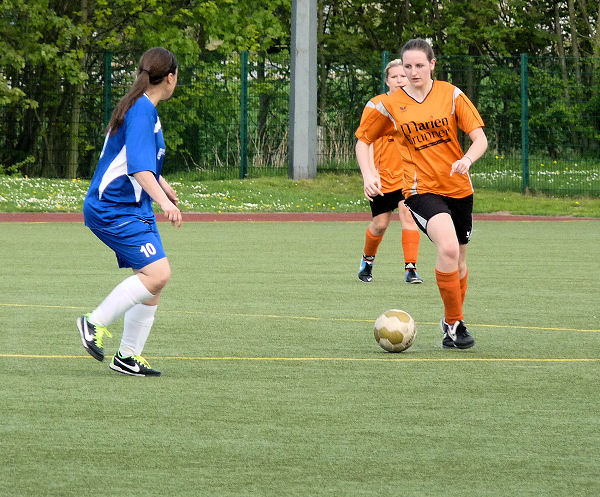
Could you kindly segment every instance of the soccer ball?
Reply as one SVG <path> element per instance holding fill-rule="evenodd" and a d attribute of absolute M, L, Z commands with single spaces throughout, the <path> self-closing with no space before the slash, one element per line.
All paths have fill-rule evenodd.
<path fill-rule="evenodd" d="M 396 309 L 391 309 L 380 315 L 375 322 L 374 329 L 374 335 L 377 342 L 383 349 L 389 352 L 401 352 L 409 348 L 412 344 L 415 338 L 417 332 L 415 323 L 413 319 L 407 312 Z"/>

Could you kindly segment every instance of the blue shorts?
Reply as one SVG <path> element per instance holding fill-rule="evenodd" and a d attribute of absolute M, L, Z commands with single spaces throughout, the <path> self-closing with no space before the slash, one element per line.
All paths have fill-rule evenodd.
<path fill-rule="evenodd" d="M 154 262 L 166 257 L 156 222 L 149 222 L 136 218 L 132 218 L 120 224 L 104 228 L 90 228 L 93 233 L 105 244 L 114 251 L 120 268 L 127 268 L 140 269 Z"/>

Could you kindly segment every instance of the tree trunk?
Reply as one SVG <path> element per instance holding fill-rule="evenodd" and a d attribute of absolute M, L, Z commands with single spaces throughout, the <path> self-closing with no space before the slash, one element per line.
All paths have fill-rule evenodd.
<path fill-rule="evenodd" d="M 595 34 L 596 28 L 591 25 L 587 11 L 587 5 L 585 0 L 578 0 L 579 7 L 582 13 L 582 18 L 587 28 L 588 32 L 587 36 L 589 36 L 592 40 L 592 46 L 593 44 L 593 38 Z M 588 55 L 594 55 L 593 54 L 586 54 Z"/>
<path fill-rule="evenodd" d="M 395 28 L 396 30 L 396 36 L 399 44 L 397 52 L 399 58 L 402 47 L 407 40 L 404 39 L 405 27 L 410 25 L 410 0 L 404 0 L 401 6 L 397 9 L 397 13 L 396 18 L 397 20 Z"/>
<path fill-rule="evenodd" d="M 69 127 L 69 135 L 67 155 L 67 167 L 66 176 L 69 178 L 76 178 L 77 176 L 79 156 L 79 145 L 78 141 L 80 124 L 81 108 L 81 100 L 83 91 L 82 84 L 79 84 L 73 87 L 71 111 L 71 121 Z"/>
<path fill-rule="evenodd" d="M 322 112 L 326 109 L 328 95 L 327 93 L 328 64 L 325 56 L 326 54 L 326 49 L 322 46 L 322 42 L 318 41 L 318 54 L 319 60 L 318 75 L 318 95 L 317 124 L 322 126 L 321 119 Z M 327 27 L 328 18 L 332 11 L 328 10 L 327 17 L 324 17 L 323 6 L 318 9 L 317 32 L 323 36 Z M 329 5 L 329 9 L 333 8 Z"/>
<path fill-rule="evenodd" d="M 560 16 L 559 5 L 557 2 L 555 5 L 555 27 L 557 42 L 557 50 L 560 62 L 561 70 L 561 74 L 562 80 L 564 87 L 565 98 L 568 104 L 569 99 L 568 84 L 568 79 L 565 55 L 563 41 L 562 30 L 560 22 Z"/>
<path fill-rule="evenodd" d="M 593 35 L 593 56 L 596 57 L 600 57 L 600 30 L 598 27 L 600 24 L 600 3 L 599 5 L 597 19 L 595 27 L 596 31 Z"/>
<path fill-rule="evenodd" d="M 265 163 L 270 163 L 272 154 L 271 150 L 267 145 L 267 124 L 268 112 L 272 98 L 272 95 L 261 91 L 259 94 L 259 107 L 257 117 L 257 147 L 260 147 L 261 155 L 264 157 Z M 266 72 L 265 70 L 266 62 L 266 54 L 261 54 L 259 60 L 257 70 L 257 81 L 261 89 L 265 87 Z"/>
<path fill-rule="evenodd" d="M 577 19 L 573 0 L 568 0 L 568 5 L 570 25 L 571 39 L 572 48 L 573 52 L 576 78 L 578 84 L 580 87 L 582 82 L 581 77 L 581 73 L 579 61 L 580 56 L 578 36 L 577 29 Z"/>
<path fill-rule="evenodd" d="M 81 114 L 81 104 L 84 88 L 84 83 L 80 82 L 72 87 L 71 121 L 69 128 L 69 142 L 67 154 L 67 167 L 66 176 L 73 179 L 77 177 L 79 158 L 79 134 Z M 88 5 L 87 0 L 81 0 L 81 20 L 83 25 L 87 24 L 88 14 Z M 85 52 L 80 61 L 80 67 L 83 72 L 85 67 Z M 86 43 L 83 39 L 80 44 L 85 47 Z"/>

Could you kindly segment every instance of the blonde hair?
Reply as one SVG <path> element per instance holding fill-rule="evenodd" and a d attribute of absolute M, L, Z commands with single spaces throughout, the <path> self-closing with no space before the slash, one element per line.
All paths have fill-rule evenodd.
<path fill-rule="evenodd" d="M 385 77 L 387 78 L 389 75 L 389 70 L 394 67 L 401 66 L 402 66 L 402 60 L 400 59 L 394 59 L 387 64 L 385 68 Z"/>

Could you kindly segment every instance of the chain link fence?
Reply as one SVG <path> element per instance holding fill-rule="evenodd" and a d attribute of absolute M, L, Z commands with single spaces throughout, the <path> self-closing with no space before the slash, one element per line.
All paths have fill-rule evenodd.
<path fill-rule="evenodd" d="M 463 90 L 478 108 L 486 124 L 489 150 L 471 171 L 475 187 L 502 190 L 541 192 L 556 195 L 600 195 L 600 59 L 583 58 L 439 56 L 435 77 L 451 82 Z M 194 179 L 250 177 L 287 174 L 290 57 L 287 53 L 267 54 L 243 53 L 227 54 L 209 53 L 196 60 L 180 60 L 179 86 L 172 100 L 159 106 L 167 147 L 164 173 L 185 175 Z M 88 54 L 85 67 L 89 77 L 84 88 L 74 88 L 62 83 L 59 75 L 38 75 L 29 95 L 39 101 L 38 109 L 0 106 L 0 172 L 53 177 L 91 177 L 103 143 L 104 129 L 113 107 L 131 84 L 139 55 L 112 52 Z M 318 77 L 318 172 L 358 173 L 354 152 L 354 134 L 367 99 L 385 91 L 381 72 L 391 55 L 387 53 L 320 55 Z M 12 75 L 27 89 L 27 82 L 37 77 L 25 68 L 22 75 Z"/>

